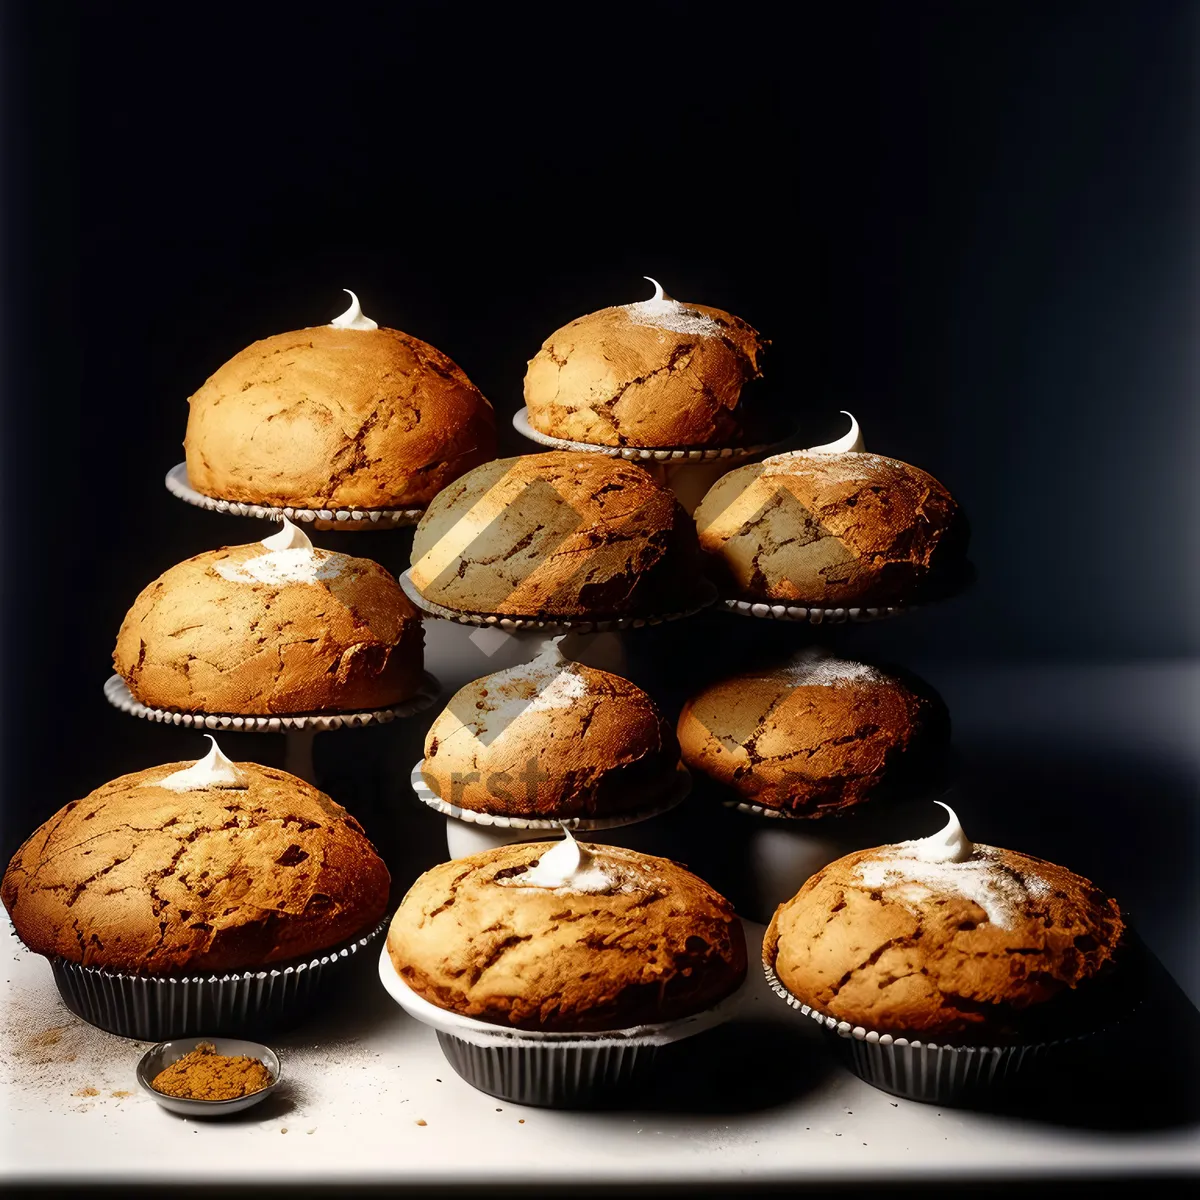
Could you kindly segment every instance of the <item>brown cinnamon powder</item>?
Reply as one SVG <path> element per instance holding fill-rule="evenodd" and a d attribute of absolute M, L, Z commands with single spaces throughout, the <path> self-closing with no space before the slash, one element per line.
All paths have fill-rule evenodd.
<path fill-rule="evenodd" d="M 179 1098 L 215 1101 L 236 1099 L 256 1092 L 270 1085 L 273 1079 L 262 1061 L 248 1056 L 226 1056 L 217 1054 L 213 1043 L 200 1043 L 195 1049 L 160 1072 L 152 1081 L 151 1086 L 160 1093 Z"/>

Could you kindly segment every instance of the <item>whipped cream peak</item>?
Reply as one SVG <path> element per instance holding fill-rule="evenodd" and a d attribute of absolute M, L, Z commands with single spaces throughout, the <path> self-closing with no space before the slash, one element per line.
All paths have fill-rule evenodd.
<path fill-rule="evenodd" d="M 351 298 L 351 303 L 347 310 L 331 321 L 330 325 L 335 328 L 361 330 L 366 331 L 379 329 L 377 322 L 365 316 L 363 312 L 357 295 L 349 289 L 343 289 Z"/>
<path fill-rule="evenodd" d="M 948 819 L 944 827 L 936 833 L 925 838 L 900 843 L 918 860 L 933 863 L 962 863 L 971 859 L 975 850 L 973 843 L 967 839 L 956 814 L 950 806 L 941 801 L 933 801 L 946 811 Z"/>
<path fill-rule="evenodd" d="M 281 530 L 261 540 L 261 545 L 272 551 L 277 551 L 301 549 L 309 550 L 313 549 L 312 542 L 300 527 L 291 522 L 288 518 L 284 515 Z"/>
<path fill-rule="evenodd" d="M 517 886 L 562 890 L 579 893 L 611 892 L 618 881 L 606 871 L 596 855 L 576 840 L 566 826 L 561 825 L 564 838 L 545 852 L 533 866 L 512 878 L 511 883 Z"/>
<path fill-rule="evenodd" d="M 645 276 L 654 285 L 655 293 L 650 299 L 623 306 L 623 310 L 632 324 L 688 335 L 711 337 L 719 335 L 720 329 L 716 321 L 707 315 L 688 307 L 666 295 L 662 285 L 651 277 Z"/>
<path fill-rule="evenodd" d="M 852 414 L 845 410 L 840 410 L 842 414 L 847 416 L 851 423 L 850 429 L 840 438 L 830 443 L 809 448 L 798 453 L 817 454 L 861 453 L 866 451 L 865 443 L 859 424 Z"/>
<path fill-rule="evenodd" d="M 808 647 L 798 652 L 782 669 L 782 674 L 797 685 L 820 686 L 839 686 L 855 683 L 883 682 L 886 677 L 876 668 L 868 664 L 839 658 L 822 647 Z"/>
<path fill-rule="evenodd" d="M 214 788 L 225 789 L 246 789 L 249 785 L 246 775 L 223 754 L 213 735 L 206 735 L 212 745 L 207 755 L 190 766 L 175 772 L 157 781 L 152 785 L 178 792 L 205 790 Z"/>

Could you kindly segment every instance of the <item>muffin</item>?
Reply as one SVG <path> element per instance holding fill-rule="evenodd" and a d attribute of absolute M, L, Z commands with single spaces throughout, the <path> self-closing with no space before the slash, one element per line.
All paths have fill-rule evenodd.
<path fill-rule="evenodd" d="M 767 343 L 749 324 L 719 309 L 679 303 L 666 296 L 654 280 L 655 295 L 651 300 L 613 307 L 576 319 L 550 336 L 528 365 L 524 388 L 528 420 L 533 429 L 555 437 L 604 446 L 667 448 L 736 446 L 757 435 L 756 422 L 748 417 L 742 389 L 761 375 L 760 362 Z"/>
<path fill-rule="evenodd" d="M 679 748 L 673 731 L 649 696 L 625 678 L 564 658 L 556 638 L 531 662 L 485 676 L 460 689 L 432 725 L 425 739 L 422 775 L 428 787 L 443 800 L 468 810 L 512 817 L 537 818 L 597 818 L 632 813 L 662 801 L 678 778 Z"/>
<path fill-rule="evenodd" d="M 742 929 L 728 901 L 677 863 L 617 847 L 577 844 L 568 834 L 563 842 L 508 845 L 433 868 L 413 884 L 390 924 L 386 948 L 396 972 L 411 990 L 440 1009 L 491 1024 L 528 1031 L 575 1032 L 617 1030 L 680 1019 L 710 1008 L 736 990 L 746 974 L 746 956 Z"/>
<path fill-rule="evenodd" d="M 362 939 L 381 922 L 388 904 L 390 874 L 356 821 L 326 795 L 286 772 L 225 758 L 214 741 L 207 757 L 195 763 L 173 763 L 121 776 L 59 810 L 19 847 L 2 879 L 0 894 L 18 936 L 32 951 L 50 958 L 67 1006 L 95 1024 L 129 1036 L 159 1039 L 191 1032 L 228 1032 L 291 1016 L 311 997 L 327 968 L 348 955 L 347 939 Z M 309 965 L 299 973 L 289 967 L 301 961 Z"/>
<path fill-rule="evenodd" d="M 304 532 L 285 519 L 282 530 L 258 543 L 206 552 L 173 566 L 140 593 L 121 625 L 113 657 L 114 666 L 137 700 L 149 706 L 186 712 L 252 715 L 376 709 L 398 703 L 417 692 L 422 678 L 423 634 L 420 616 L 393 577 L 375 562 L 314 548 Z"/>
<path fill-rule="evenodd" d="M 530 617 L 632 616 L 669 613 L 694 602 L 702 583 L 694 527 L 672 493 L 637 465 L 586 452 L 550 452 L 494 461 L 473 470 L 437 495 L 415 530 L 411 559 L 411 582 L 424 599 L 457 611 Z"/>
<path fill-rule="evenodd" d="M 684 761 L 730 790 L 741 801 L 802 819 L 835 816 L 877 798 L 900 796 L 934 776 L 944 762 L 949 740 L 949 715 L 939 697 L 924 683 L 863 663 L 843 660 L 813 649 L 784 665 L 739 674 L 709 685 L 685 702 L 676 729 Z"/>
<path fill-rule="evenodd" d="M 1021 853 L 968 842 L 951 809 L 950 820 L 940 832 L 929 837 L 855 852 L 824 867 L 774 913 L 763 944 L 764 962 L 793 997 L 827 1019 L 874 1034 L 962 1046 L 1004 1046 L 1065 1036 L 1075 1027 L 1086 1033 L 1120 953 L 1126 928 L 1118 905 L 1089 881 L 1060 866 Z"/>
<path fill-rule="evenodd" d="M 380 327 L 362 314 L 356 296 L 349 310 L 327 325 L 280 334 L 256 342 L 223 364 L 191 398 L 185 442 L 188 481 L 200 493 L 227 500 L 274 506 L 314 508 L 420 508 L 456 477 L 496 455 L 496 436 L 493 409 L 457 365 L 437 349 L 405 333 Z"/>
<path fill-rule="evenodd" d="M 823 606 L 900 604 L 934 597 L 954 584 L 964 569 L 968 530 L 961 508 L 942 484 L 924 471 L 901 461 L 837 444 L 772 456 L 734 469 L 717 481 L 696 509 L 695 518 L 700 545 L 712 574 L 729 594 L 753 600 Z"/>

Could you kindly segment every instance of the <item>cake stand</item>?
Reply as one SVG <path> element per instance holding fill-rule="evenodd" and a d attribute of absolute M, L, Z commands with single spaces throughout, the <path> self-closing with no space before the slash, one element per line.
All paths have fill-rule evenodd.
<path fill-rule="evenodd" d="M 307 523 L 320 530 L 348 530 L 393 529 L 416 525 L 424 513 L 424 508 L 391 509 L 368 509 L 275 507 L 222 499 L 199 492 L 190 485 L 185 463 L 179 463 L 168 472 L 165 478 L 165 486 L 170 493 L 186 503 L 214 512 L 279 522 L 285 517 L 297 523 Z"/>
<path fill-rule="evenodd" d="M 512 633 L 535 633 L 558 632 L 595 633 L 657 625 L 691 616 L 714 603 L 717 598 L 717 588 L 707 580 L 697 579 L 693 596 L 679 610 L 666 613 L 646 615 L 605 616 L 590 618 L 542 616 L 515 616 L 492 613 L 471 612 L 449 608 L 424 598 L 412 580 L 410 568 L 399 575 L 399 582 L 406 595 L 419 609 L 430 615 L 462 624 L 496 628 Z"/>
<path fill-rule="evenodd" d="M 792 432 L 768 442 L 738 447 L 671 448 L 646 448 L 595 444 L 556 437 L 537 430 L 529 422 L 527 408 L 523 407 L 513 415 L 512 424 L 516 431 L 533 442 L 551 449 L 593 453 L 636 463 L 648 470 L 655 479 L 674 493 L 688 513 L 692 513 L 716 480 L 730 469 L 752 458 L 777 450 L 791 438 Z"/>
<path fill-rule="evenodd" d="M 318 732 L 386 724 L 396 719 L 413 716 L 427 709 L 436 701 L 441 690 L 439 682 L 432 674 L 424 672 L 419 690 L 411 697 L 395 705 L 371 710 L 261 716 L 203 713 L 188 713 L 145 705 L 134 698 L 121 676 L 114 674 L 104 684 L 104 696 L 113 707 L 137 718 L 196 729 L 245 733 L 283 733 L 286 739 L 285 770 L 310 783 L 316 784 L 313 754 L 313 741 Z"/>
<path fill-rule="evenodd" d="M 603 818 L 566 817 L 559 819 L 515 817 L 466 809 L 442 799 L 423 781 L 423 758 L 413 769 L 410 776 L 411 787 L 418 800 L 446 817 L 447 848 L 451 859 L 459 858 L 504 845 L 559 837 L 564 827 L 574 832 L 603 835 L 592 840 L 619 845 L 629 845 L 626 835 L 614 831 L 628 829 L 674 809 L 686 798 L 691 789 L 691 776 L 684 764 L 679 764 L 671 785 L 658 802 L 639 810 Z"/>

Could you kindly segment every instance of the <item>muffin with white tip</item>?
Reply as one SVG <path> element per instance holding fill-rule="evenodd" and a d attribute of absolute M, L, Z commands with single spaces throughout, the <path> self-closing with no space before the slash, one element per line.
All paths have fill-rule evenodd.
<path fill-rule="evenodd" d="M 261 505 L 323 509 L 404 509 L 424 507 L 440 489 L 465 472 L 496 455 L 495 418 L 490 404 L 450 358 L 425 342 L 364 317 L 354 294 L 349 310 L 328 324 L 275 335 L 256 342 L 223 364 L 191 398 L 185 445 L 188 480 L 193 488 L 211 497 Z M 346 528 L 372 528 L 368 522 L 352 522 Z"/>
<path fill-rule="evenodd" d="M 113 657 L 115 668 L 136 700 L 148 706 L 184 712 L 251 715 L 367 710 L 395 705 L 417 693 L 423 677 L 423 632 L 420 615 L 388 571 L 372 561 L 315 548 L 302 530 L 285 520 L 283 529 L 258 543 L 204 552 L 169 569 L 140 593 L 121 624 Z"/>

